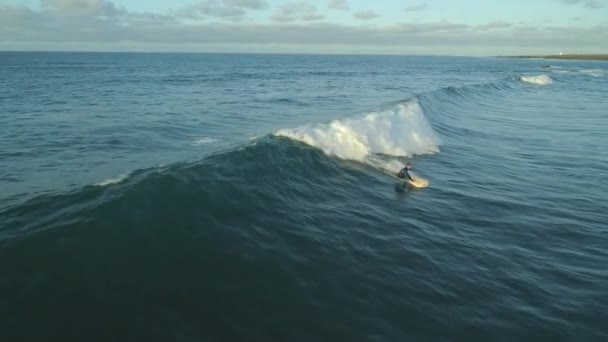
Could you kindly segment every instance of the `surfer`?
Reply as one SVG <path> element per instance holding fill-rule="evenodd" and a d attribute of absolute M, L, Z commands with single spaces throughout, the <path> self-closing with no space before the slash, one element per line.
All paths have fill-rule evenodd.
<path fill-rule="evenodd" d="M 413 182 L 415 181 L 409 171 L 411 170 L 411 163 L 408 162 L 399 172 L 397 175 L 400 178 L 406 178 Z"/>

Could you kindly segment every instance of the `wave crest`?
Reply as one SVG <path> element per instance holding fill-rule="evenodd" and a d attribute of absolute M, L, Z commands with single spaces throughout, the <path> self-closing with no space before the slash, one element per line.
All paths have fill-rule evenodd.
<path fill-rule="evenodd" d="M 102 181 L 95 184 L 95 185 L 100 186 L 105 186 L 110 185 L 117 184 L 123 181 L 130 176 L 126 173 L 123 174 L 121 174 L 115 177 L 105 179 Z"/>
<path fill-rule="evenodd" d="M 394 156 L 411 156 L 415 154 L 425 154 L 438 152 L 439 139 L 426 118 L 422 109 L 417 101 L 412 100 L 395 106 L 389 109 L 368 114 L 362 118 L 335 120 L 327 124 L 309 125 L 293 129 L 282 129 L 275 132 L 275 136 L 281 136 L 302 142 L 320 149 L 329 155 L 333 155 L 339 158 L 362 161 L 374 154 L 382 154 Z"/>
<path fill-rule="evenodd" d="M 210 137 L 204 136 L 199 138 L 198 138 L 192 142 L 192 145 L 197 146 L 207 144 L 215 143 L 219 141 L 218 139 Z"/>
<path fill-rule="evenodd" d="M 540 75 L 536 76 L 521 76 L 520 79 L 521 81 L 534 84 L 543 85 L 548 85 L 553 83 L 553 80 L 547 75 Z"/>

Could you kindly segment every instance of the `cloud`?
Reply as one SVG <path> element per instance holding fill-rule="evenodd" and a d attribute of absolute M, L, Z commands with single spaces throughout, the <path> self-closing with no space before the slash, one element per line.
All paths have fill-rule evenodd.
<path fill-rule="evenodd" d="M 273 21 L 282 22 L 290 22 L 299 20 L 304 21 L 312 21 L 319 20 L 324 18 L 324 16 L 318 13 L 316 7 L 310 4 L 303 2 L 293 2 L 284 5 L 280 7 L 277 11 L 271 18 Z"/>
<path fill-rule="evenodd" d="M 379 15 L 375 12 L 371 10 L 367 10 L 363 11 L 360 11 L 353 14 L 353 17 L 357 19 L 364 20 L 368 20 L 373 19 L 379 17 Z"/>
<path fill-rule="evenodd" d="M 239 20 L 246 14 L 247 10 L 262 10 L 268 8 L 268 2 L 261 0 L 204 0 L 182 8 L 181 8 L 176 12 L 179 17 L 194 19 L 199 19 L 205 17 L 211 17 L 222 18 L 232 20 Z"/>
<path fill-rule="evenodd" d="M 42 7 L 60 14 L 67 15 L 65 14 L 82 15 L 97 15 L 114 16 L 127 13 L 125 9 L 116 7 L 112 2 L 104 0 L 41 0 Z"/>
<path fill-rule="evenodd" d="M 346 0 L 330 0 L 329 3 L 328 7 L 332 9 L 341 10 L 348 10 L 349 8 L 348 3 L 347 5 Z"/>
<path fill-rule="evenodd" d="M 428 5 L 426 4 L 421 3 L 421 4 L 409 6 L 406 9 L 406 11 L 413 12 L 423 11 L 423 10 L 427 9 Z"/>
<path fill-rule="evenodd" d="M 227 6 L 238 7 L 253 10 L 263 10 L 268 8 L 269 6 L 267 2 L 263 0 L 223 0 L 223 3 Z"/>
<path fill-rule="evenodd" d="M 4 28 L 4 30 L 9 30 L 11 29 L 18 30 L 23 27 L 26 27 L 37 22 L 44 20 L 44 16 L 39 12 L 35 11 L 24 5 L 0 5 L 0 34 Z M 4 37 L 9 39 L 9 36 Z"/>
<path fill-rule="evenodd" d="M 485 30 L 504 29 L 509 28 L 513 26 L 511 23 L 503 21 L 495 21 L 487 24 L 478 26 L 477 29 L 480 30 Z"/>
<path fill-rule="evenodd" d="M 588 8 L 595 9 L 605 7 L 607 6 L 607 2 L 604 0 L 554 0 L 554 1 L 569 5 L 580 5 Z"/>
<path fill-rule="evenodd" d="M 605 44 L 605 39 L 608 35 L 608 25 L 566 26 L 526 23 L 492 22 L 481 25 L 469 25 L 459 22 L 431 22 L 387 24 L 368 26 L 334 24 L 307 20 L 321 16 L 313 6 L 292 5 L 280 8 L 278 13 L 289 19 L 266 23 L 219 21 L 185 21 L 176 14 L 162 14 L 124 10 L 107 1 L 91 1 L 89 6 L 62 3 L 33 8 L 22 5 L 0 5 L 0 49 L 91 50 L 182 51 L 331 52 L 354 53 L 380 53 L 487 54 L 519 54 L 550 53 L 558 51 L 592 52 Z M 230 7 L 237 2 L 221 1 L 222 5 Z M 249 8 L 242 7 L 243 2 L 238 2 L 245 11 L 256 5 L 252 2 L 248 3 Z"/>

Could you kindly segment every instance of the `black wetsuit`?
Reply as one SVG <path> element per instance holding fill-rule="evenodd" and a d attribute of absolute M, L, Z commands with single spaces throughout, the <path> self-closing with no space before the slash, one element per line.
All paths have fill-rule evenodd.
<path fill-rule="evenodd" d="M 407 178 L 411 181 L 415 181 L 414 180 L 409 173 L 409 170 L 406 168 L 404 168 L 399 171 L 398 176 L 400 178 Z"/>

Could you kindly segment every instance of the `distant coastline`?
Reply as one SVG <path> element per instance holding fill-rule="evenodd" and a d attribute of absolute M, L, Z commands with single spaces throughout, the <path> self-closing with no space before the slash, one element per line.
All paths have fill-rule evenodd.
<path fill-rule="evenodd" d="M 608 54 L 564 54 L 560 55 L 528 56 L 510 56 L 510 58 L 526 58 L 547 59 L 552 59 L 575 60 L 599 60 L 608 61 Z"/>

